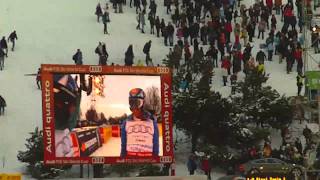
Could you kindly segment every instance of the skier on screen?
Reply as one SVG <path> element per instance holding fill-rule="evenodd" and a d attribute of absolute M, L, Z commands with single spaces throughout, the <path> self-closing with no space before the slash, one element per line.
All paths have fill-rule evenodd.
<path fill-rule="evenodd" d="M 79 149 L 76 144 L 74 144 L 70 135 L 71 131 L 76 127 L 79 114 L 80 98 L 76 81 L 71 75 L 55 74 L 53 78 L 54 80 L 54 103 L 55 125 L 55 143 L 56 157 L 79 157 L 80 153 Z"/>
<path fill-rule="evenodd" d="M 145 94 L 143 90 L 139 88 L 135 88 L 129 91 L 129 103 L 132 114 L 122 123 L 121 128 L 121 157 L 131 156 L 138 157 L 159 156 L 159 132 L 157 122 L 154 116 L 153 116 L 148 112 L 143 109 L 144 104 Z"/>

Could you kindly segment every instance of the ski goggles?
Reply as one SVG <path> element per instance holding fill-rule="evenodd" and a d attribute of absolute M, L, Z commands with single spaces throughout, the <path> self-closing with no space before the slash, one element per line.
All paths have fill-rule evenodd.
<path fill-rule="evenodd" d="M 143 104 L 144 99 L 143 101 L 143 99 L 135 98 L 129 98 L 129 101 L 130 109 L 138 109 L 142 108 Z"/>

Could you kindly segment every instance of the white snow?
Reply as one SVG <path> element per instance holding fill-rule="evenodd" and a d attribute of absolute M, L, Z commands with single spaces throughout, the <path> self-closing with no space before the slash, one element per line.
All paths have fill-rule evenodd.
<path fill-rule="evenodd" d="M 34 77 L 23 75 L 36 72 L 41 63 L 56 64 L 73 64 L 72 57 L 78 47 L 82 50 L 84 58 L 84 64 L 98 64 L 98 58 L 94 51 L 99 41 L 105 42 L 109 55 L 109 63 L 123 64 L 124 54 L 129 44 L 133 44 L 136 62 L 139 58 L 144 61 L 142 49 L 145 42 L 152 39 L 151 56 L 155 64 L 160 64 L 170 49 L 163 45 L 163 38 L 157 38 L 149 33 L 148 24 L 146 28 L 146 34 L 142 34 L 136 30 L 136 15 L 133 8 L 124 7 L 124 14 L 115 14 L 110 10 L 111 23 L 107 25 L 110 35 L 103 35 L 103 25 L 96 22 L 95 7 L 99 1 L 104 5 L 106 1 L 92 0 L 33 0 L 29 1 L 15 0 L 1 0 L 0 11 L 0 35 L 7 37 L 13 30 L 17 31 L 18 39 L 15 52 L 9 51 L 9 56 L 5 61 L 5 70 L 0 72 L 0 94 L 8 101 L 5 116 L 0 116 L 0 172 L 12 173 L 19 172 L 25 172 L 27 166 L 18 161 L 16 157 L 19 150 L 25 150 L 25 140 L 36 126 L 42 127 L 41 91 L 37 90 Z M 293 68 L 294 72 L 288 75 L 285 71 L 285 63 L 279 64 L 275 55 L 273 62 L 266 62 L 266 72 L 271 74 L 267 83 L 281 93 L 290 96 L 297 95 L 295 66 Z M 186 154 L 191 151 L 189 146 L 177 154 L 176 175 L 188 175 L 186 165 Z M 224 97 L 230 95 L 230 87 L 222 87 L 221 68 L 216 68 L 212 88 L 222 93 Z M 157 14 L 161 17 L 168 19 L 164 9 L 162 0 L 156 0 L 158 7 Z M 255 55 L 262 40 L 255 39 L 253 54 Z M 223 176 L 223 173 L 213 172 L 215 177 Z M 253 2 L 250 0 L 243 1 L 247 6 Z M 278 16 L 278 27 L 280 20 Z M 29 175 L 24 178 L 29 179 Z"/>

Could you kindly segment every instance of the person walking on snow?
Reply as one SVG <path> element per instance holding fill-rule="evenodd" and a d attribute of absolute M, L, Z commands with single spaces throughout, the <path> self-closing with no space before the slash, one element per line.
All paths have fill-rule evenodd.
<path fill-rule="evenodd" d="M 149 41 L 145 44 L 143 49 L 143 53 L 146 54 L 146 58 L 145 60 L 147 67 L 149 63 L 150 60 L 151 62 L 150 53 L 151 45 L 152 41 L 151 40 Z"/>
<path fill-rule="evenodd" d="M 146 14 L 145 10 L 141 11 L 140 11 L 137 17 L 138 23 L 139 23 L 137 27 L 137 29 L 141 29 L 141 33 L 146 33 L 144 32 L 145 20 L 145 12 Z"/>
<path fill-rule="evenodd" d="M 0 47 L 0 70 L 3 70 L 4 68 L 4 63 L 5 53 Z"/>
<path fill-rule="evenodd" d="M 73 59 L 76 65 L 82 65 L 83 63 L 83 58 L 82 53 L 79 48 L 78 50 L 77 48 L 77 52 L 74 54 L 72 59 Z"/>
<path fill-rule="evenodd" d="M 41 68 L 38 68 L 38 71 L 36 77 L 36 82 L 38 89 L 41 89 Z"/>
<path fill-rule="evenodd" d="M 301 72 L 298 72 L 298 74 L 296 78 L 297 80 L 298 95 L 299 97 L 302 89 L 303 83 L 303 81 L 305 76 L 302 75 Z"/>
<path fill-rule="evenodd" d="M 5 52 L 6 57 L 8 57 L 8 47 L 7 42 L 5 37 L 4 35 L 0 42 L 0 48 L 4 50 Z"/>
<path fill-rule="evenodd" d="M 195 161 L 195 155 L 193 154 L 192 153 L 189 157 L 187 164 L 188 172 L 189 170 L 189 175 L 194 175 L 195 170 L 197 169 L 197 165 Z"/>
<path fill-rule="evenodd" d="M 103 13 L 102 10 L 100 3 L 98 3 L 98 6 L 97 4 L 95 13 L 97 17 L 97 22 L 99 22 L 99 20 Z"/>
<path fill-rule="evenodd" d="M 262 63 L 263 65 L 266 58 L 267 58 L 264 52 L 260 49 L 261 50 L 257 53 L 256 58 L 257 61 Z"/>
<path fill-rule="evenodd" d="M 133 46 L 130 44 L 126 52 L 125 53 L 125 65 L 128 66 L 132 66 L 134 64 L 133 59 L 134 59 Z"/>
<path fill-rule="evenodd" d="M 4 98 L 0 95 L 0 115 L 4 115 L 4 111 L 6 106 L 6 102 Z"/>
<path fill-rule="evenodd" d="M 15 40 L 18 40 L 15 29 L 9 36 L 8 39 L 9 42 L 12 42 L 12 46 L 11 50 L 14 51 L 15 45 Z"/>
<path fill-rule="evenodd" d="M 205 173 L 206 176 L 207 174 L 207 179 L 210 180 L 211 180 L 211 165 L 209 159 L 209 157 L 204 157 L 204 159 L 202 161 L 201 166 L 202 164 L 202 169 Z"/>
<path fill-rule="evenodd" d="M 107 23 L 110 22 L 109 14 L 110 13 L 106 10 L 102 16 L 102 20 L 104 27 L 104 34 L 109 34 L 107 28 Z"/>

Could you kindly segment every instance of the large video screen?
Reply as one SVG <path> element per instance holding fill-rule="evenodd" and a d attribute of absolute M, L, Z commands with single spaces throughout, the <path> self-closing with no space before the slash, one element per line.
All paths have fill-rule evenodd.
<path fill-rule="evenodd" d="M 170 70 L 165 67 L 137 67 L 115 66 L 86 66 L 64 65 L 42 65 L 41 69 L 43 104 L 43 120 L 45 155 L 45 164 L 78 164 L 105 163 L 109 164 L 118 163 L 172 163 L 173 155 L 172 137 L 171 82 Z"/>

